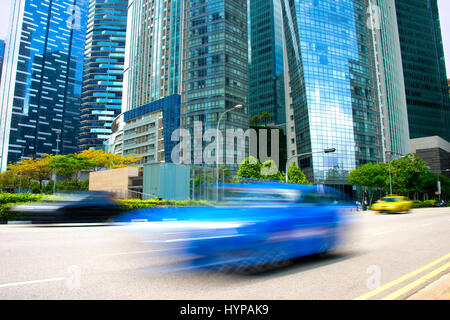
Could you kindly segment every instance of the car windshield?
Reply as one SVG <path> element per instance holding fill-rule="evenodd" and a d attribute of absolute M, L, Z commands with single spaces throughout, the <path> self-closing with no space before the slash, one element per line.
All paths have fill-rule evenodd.
<path fill-rule="evenodd" d="M 337 193 L 331 192 L 316 192 L 312 190 L 281 189 L 275 188 L 251 188 L 231 187 L 225 189 L 220 203 L 224 205 L 237 204 L 245 204 L 245 205 L 270 203 L 271 204 L 302 204 L 300 203 L 319 205 L 335 205 L 342 202 L 344 200 Z"/>
<path fill-rule="evenodd" d="M 403 200 L 402 198 L 383 198 L 382 201 L 385 202 L 399 202 Z"/>
<path fill-rule="evenodd" d="M 269 189 L 265 189 L 237 188 L 227 188 L 224 193 L 223 198 L 223 203 L 244 203 L 248 204 L 255 203 L 291 203 L 296 201 L 300 197 L 300 193 L 296 190 L 285 190 Z"/>

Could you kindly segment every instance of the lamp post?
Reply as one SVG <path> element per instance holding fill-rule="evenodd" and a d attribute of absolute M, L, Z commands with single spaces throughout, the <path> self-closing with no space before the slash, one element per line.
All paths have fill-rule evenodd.
<path fill-rule="evenodd" d="M 304 157 L 302 156 L 310 155 L 318 153 L 333 153 L 337 150 L 334 148 L 329 148 L 321 151 L 305 153 L 298 155 L 290 156 L 286 162 L 286 183 L 288 183 L 288 165 L 289 161 L 295 158 Z"/>
<path fill-rule="evenodd" d="M 243 108 L 243 106 L 242 104 L 238 104 L 232 108 L 221 113 L 219 117 L 217 126 L 216 131 L 216 171 L 217 175 L 216 178 L 217 184 L 216 182 L 217 188 L 217 201 L 218 199 L 218 193 L 219 173 L 219 131 L 220 123 L 224 115 L 231 111 L 236 110 Z"/>
<path fill-rule="evenodd" d="M 56 156 L 58 156 L 59 152 L 59 138 L 61 131 L 60 132 L 59 130 L 55 132 L 57 139 L 57 145 Z M 53 178 L 54 183 L 53 188 L 53 194 L 55 194 L 56 190 L 56 170 L 53 175 L 54 179 Z"/>
<path fill-rule="evenodd" d="M 440 203 L 441 199 L 441 186 L 439 174 L 437 175 L 438 179 L 438 183 L 437 181 L 438 187 L 438 199 Z M 450 167 L 449 169 L 441 170 L 441 172 L 450 172 Z"/>
<path fill-rule="evenodd" d="M 19 186 L 19 193 L 23 192 L 22 191 L 22 175 L 20 175 Z M 22 146 L 21 149 L 22 150 L 21 155 L 21 159 L 22 159 L 24 155 L 24 151 L 26 147 L 27 146 Z"/>
<path fill-rule="evenodd" d="M 392 196 L 392 184 L 391 169 L 392 155 L 395 154 L 401 156 L 398 159 L 404 158 L 406 156 L 395 152 L 389 151 L 385 152 L 390 154 L 389 159 L 389 173 L 390 189 L 390 193 Z"/>

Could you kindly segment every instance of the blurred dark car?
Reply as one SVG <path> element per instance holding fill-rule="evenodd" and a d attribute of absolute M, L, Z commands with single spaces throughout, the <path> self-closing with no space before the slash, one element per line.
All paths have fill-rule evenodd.
<path fill-rule="evenodd" d="M 266 183 L 253 185 L 239 184 L 225 185 L 221 197 L 221 204 L 212 207 L 158 208 L 139 209 L 125 214 L 122 221 L 150 221 L 141 225 L 141 232 L 154 235 L 159 234 L 154 243 L 163 247 L 159 251 L 172 251 L 174 256 L 193 257 L 184 261 L 177 267 L 184 268 L 251 268 L 274 264 L 298 257 L 327 252 L 338 247 L 349 226 L 356 207 L 354 202 L 350 202 L 342 193 L 334 189 L 321 186 L 308 186 L 274 183 Z"/>
<path fill-rule="evenodd" d="M 433 204 L 433 207 L 446 207 L 446 202 L 443 200 L 438 200 L 439 201 L 435 201 Z"/>
<path fill-rule="evenodd" d="M 25 221 L 30 221 L 33 223 L 63 223 L 72 222 L 76 223 L 87 222 L 104 222 L 111 221 L 124 210 L 122 206 L 112 199 L 112 193 L 96 191 L 89 192 L 70 192 L 62 193 L 50 196 L 41 202 L 28 204 L 16 205 L 10 208 L 10 211 Z"/>

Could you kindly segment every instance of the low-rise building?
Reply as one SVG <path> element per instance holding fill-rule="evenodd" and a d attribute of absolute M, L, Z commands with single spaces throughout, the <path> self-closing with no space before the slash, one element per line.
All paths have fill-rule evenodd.
<path fill-rule="evenodd" d="M 450 178 L 450 172 L 445 170 L 450 169 L 450 143 L 442 138 L 438 136 L 430 136 L 432 137 L 417 138 L 411 140 L 411 148 L 412 152 L 417 154 L 420 158 L 427 162 L 431 170 L 434 174 L 442 174 Z"/>
<path fill-rule="evenodd" d="M 127 156 L 137 155 L 142 157 L 139 164 L 157 163 L 164 162 L 172 162 L 171 157 L 171 153 L 173 148 L 177 142 L 171 140 L 172 133 L 179 128 L 180 120 L 180 107 L 181 99 L 180 95 L 172 95 L 167 97 L 137 108 L 125 112 L 116 118 L 112 126 L 112 134 L 108 142 L 108 151 L 112 153 Z"/>

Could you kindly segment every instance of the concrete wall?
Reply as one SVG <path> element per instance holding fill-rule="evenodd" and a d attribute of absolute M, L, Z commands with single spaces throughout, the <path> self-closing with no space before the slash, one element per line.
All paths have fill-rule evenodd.
<path fill-rule="evenodd" d="M 443 139 L 437 136 L 432 136 L 434 137 L 429 137 L 413 139 L 411 140 L 412 152 L 416 153 L 419 157 L 423 159 L 430 166 L 431 170 L 434 174 L 443 174 L 450 178 L 450 172 L 445 172 L 446 169 L 450 169 L 450 143 Z"/>
<path fill-rule="evenodd" d="M 139 173 L 139 167 L 124 167 L 126 168 L 121 168 L 91 172 L 89 175 L 89 191 L 106 191 L 113 192 L 117 197 L 122 198 L 128 198 L 128 190 L 130 183 L 130 178 L 137 177 Z"/>
<path fill-rule="evenodd" d="M 179 165 L 167 163 L 162 163 L 158 164 L 152 164 L 144 165 L 143 180 L 143 187 L 144 199 L 148 199 L 154 196 L 168 200 L 185 200 L 189 199 L 190 193 L 190 167 L 185 165 Z"/>

